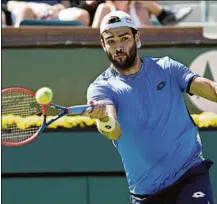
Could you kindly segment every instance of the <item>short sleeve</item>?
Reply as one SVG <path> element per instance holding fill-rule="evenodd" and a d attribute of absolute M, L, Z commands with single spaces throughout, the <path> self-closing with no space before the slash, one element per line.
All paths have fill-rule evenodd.
<path fill-rule="evenodd" d="M 107 86 L 104 84 L 102 85 L 98 83 L 93 83 L 88 87 L 87 94 L 87 101 L 94 100 L 98 101 L 101 100 L 102 100 L 109 104 L 115 105 L 114 102 L 114 95 L 112 91 L 109 86 Z"/>
<path fill-rule="evenodd" d="M 192 93 L 189 93 L 190 86 L 192 82 L 195 78 L 199 76 L 198 74 L 194 73 L 187 67 L 181 63 L 169 58 L 169 64 L 171 71 L 171 73 L 174 77 L 180 88 L 182 92 L 185 92 L 190 94 Z"/>

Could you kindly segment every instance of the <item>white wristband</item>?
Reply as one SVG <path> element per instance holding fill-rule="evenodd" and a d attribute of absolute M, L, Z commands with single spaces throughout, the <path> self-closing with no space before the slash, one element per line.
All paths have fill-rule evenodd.
<path fill-rule="evenodd" d="M 116 122 L 113 118 L 109 117 L 109 120 L 105 122 L 101 121 L 98 119 L 96 121 L 97 127 L 101 130 L 107 132 L 112 132 L 115 128 Z"/>

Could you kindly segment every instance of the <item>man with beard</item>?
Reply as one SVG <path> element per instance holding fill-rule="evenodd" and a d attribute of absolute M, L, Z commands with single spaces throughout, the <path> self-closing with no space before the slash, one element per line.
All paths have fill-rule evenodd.
<path fill-rule="evenodd" d="M 131 203 L 138 204 L 146 203 L 151 204 L 213 204 L 211 185 L 209 175 L 209 168 L 212 166 L 213 162 L 209 160 L 205 160 L 202 153 L 201 144 L 197 129 L 186 108 L 183 97 L 182 92 L 198 95 L 212 101 L 217 102 L 217 83 L 199 76 L 182 64 L 168 57 L 158 58 L 145 57 L 140 58 L 137 50 L 141 45 L 138 30 L 128 14 L 122 11 L 114 11 L 105 16 L 101 24 L 100 30 L 102 46 L 108 57 L 111 63 L 110 67 L 97 78 L 89 87 L 87 93 L 87 97 L 88 103 L 93 105 L 93 111 L 88 109 L 84 114 L 93 118 L 97 119 L 97 126 L 99 131 L 108 138 L 112 140 L 120 155 L 126 175 L 131 195 Z M 115 120 L 115 129 L 108 131 L 102 128 L 111 121 L 107 121 L 108 115 Z"/>

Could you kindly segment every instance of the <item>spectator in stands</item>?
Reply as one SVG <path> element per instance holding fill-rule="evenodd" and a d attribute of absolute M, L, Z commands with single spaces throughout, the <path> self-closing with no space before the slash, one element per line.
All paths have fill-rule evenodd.
<path fill-rule="evenodd" d="M 69 1 L 57 0 L 32 0 L 14 1 L 2 0 L 3 5 L 2 9 L 6 15 L 6 21 L 7 25 L 15 24 L 15 28 L 19 26 L 20 22 L 26 19 L 56 19 L 68 21 L 73 20 L 79 20 L 86 26 L 99 27 L 102 18 L 110 11 L 115 9 L 127 11 L 132 15 L 138 27 L 142 27 L 146 25 L 151 25 L 150 14 L 152 14 L 156 16 L 161 25 L 165 25 L 176 24 L 184 18 L 191 12 L 191 8 L 181 8 L 177 10 L 171 10 L 165 9 L 158 4 L 157 1 L 106 1 L 102 0 L 82 1 L 73 0 Z"/>
<path fill-rule="evenodd" d="M 2 9 L 1 18 L 2 27 L 5 27 L 6 25 L 6 16 L 4 11 Z"/>
<path fill-rule="evenodd" d="M 65 8 L 65 7 L 61 2 L 60 0 L 52 0 L 48 1 L 38 0 L 34 0 L 28 1 L 30 0 L 27 0 L 23 1 L 8 1 L 7 4 L 7 8 L 11 13 L 11 17 L 16 28 L 17 27 L 19 26 L 20 22 L 26 19 L 58 19 L 59 12 Z"/>
<path fill-rule="evenodd" d="M 145 25 L 151 25 L 150 18 L 150 14 L 152 14 L 156 16 L 161 25 L 171 25 L 175 24 L 179 22 L 189 15 L 192 10 L 190 7 L 185 8 L 181 8 L 177 10 L 173 10 L 165 9 L 156 2 L 158 1 L 106 1 L 106 3 L 100 5 L 97 10 L 95 15 L 96 15 L 94 19 L 93 27 L 99 27 L 101 21 L 104 16 L 110 12 L 114 10 L 121 10 L 126 12 L 130 14 L 134 20 L 137 26 L 137 27 L 141 27 Z M 146 10 L 144 10 L 144 9 L 145 7 L 148 11 L 149 15 L 148 16 Z"/>
<path fill-rule="evenodd" d="M 157 1 L 136 1 L 138 2 L 138 6 L 140 5 L 145 7 L 146 8 L 147 8 L 150 13 L 156 16 L 161 25 L 172 25 L 176 24 L 185 18 L 191 13 L 192 9 L 191 7 L 187 7 L 174 10 L 175 9 L 166 9 L 159 5 Z"/>
<path fill-rule="evenodd" d="M 78 20 L 82 22 L 85 26 L 91 26 L 93 21 L 94 16 L 98 6 L 102 3 L 106 1 L 102 0 L 95 1 L 97 0 L 93 0 L 91 1 L 71 1 L 71 8 L 68 8 L 61 11 L 59 15 L 59 19 L 62 20 Z"/>
<path fill-rule="evenodd" d="M 93 19 L 95 12 L 97 8 L 100 3 L 104 2 L 103 0 L 95 1 L 75 1 L 47 0 L 25 0 L 23 1 L 8 1 L 7 5 L 7 9 L 12 13 L 12 18 L 16 27 L 18 27 L 21 21 L 25 20 L 26 19 L 57 19 L 67 21 L 77 20 L 81 21 L 84 25 L 88 26 L 92 24 Z"/>
<path fill-rule="evenodd" d="M 2 19 L 2 23 L 4 23 L 4 26 L 11 25 L 11 17 L 10 13 L 7 9 L 7 2 L 9 1 L 5 0 L 3 0 L 1 1 L 2 17 L 5 19 Z"/>
<path fill-rule="evenodd" d="M 99 27 L 101 22 L 105 15 L 115 10 L 121 10 L 126 12 L 130 14 L 137 27 L 142 27 L 147 25 L 151 25 L 151 23 L 150 18 L 148 14 L 148 10 L 144 7 L 137 7 L 136 1 L 131 1 L 127 0 L 129 1 L 107 1 L 99 6 L 97 9 L 94 19 L 92 27 L 96 28 Z"/>

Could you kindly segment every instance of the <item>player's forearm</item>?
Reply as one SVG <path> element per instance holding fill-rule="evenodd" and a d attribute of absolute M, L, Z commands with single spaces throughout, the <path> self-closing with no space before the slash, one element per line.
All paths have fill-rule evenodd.
<path fill-rule="evenodd" d="M 215 98 L 215 102 L 217 102 L 217 83 L 215 83 L 214 86 Z"/>
<path fill-rule="evenodd" d="M 190 90 L 190 92 L 198 96 L 200 96 L 211 101 L 216 102 L 217 102 L 217 83 L 205 78 L 199 77 L 192 82 L 192 84 Z"/>
<path fill-rule="evenodd" d="M 205 90 L 201 90 L 200 95 L 205 98 L 211 101 L 216 102 L 217 102 L 217 83 L 208 83 L 207 85 L 207 89 Z"/>

